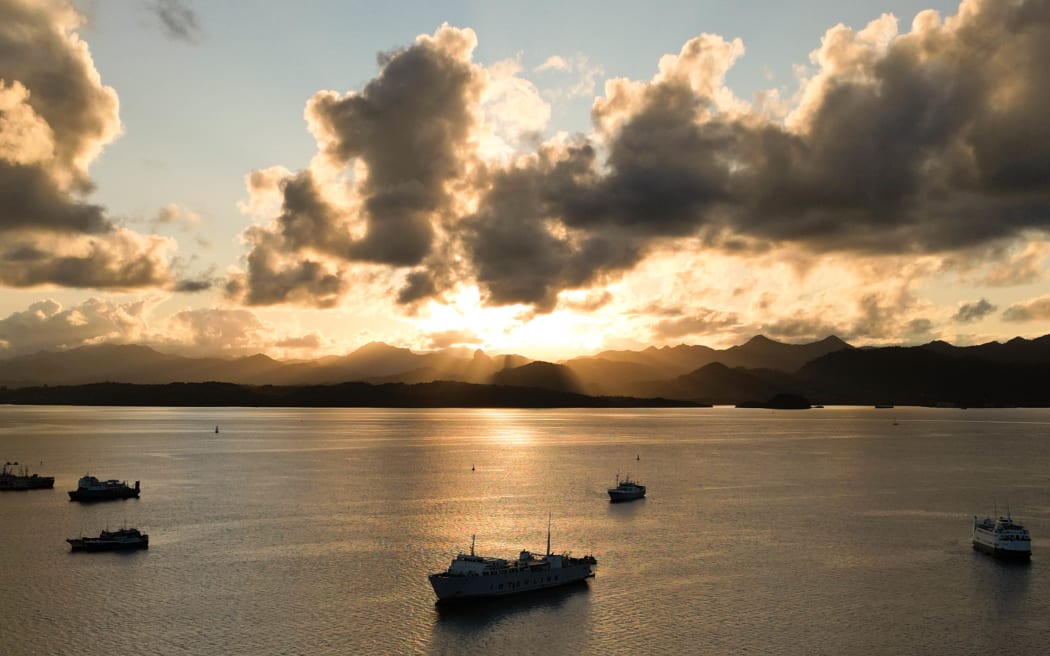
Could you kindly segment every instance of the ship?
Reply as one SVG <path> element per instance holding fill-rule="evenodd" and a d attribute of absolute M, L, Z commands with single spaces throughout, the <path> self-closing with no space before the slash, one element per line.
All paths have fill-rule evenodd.
<path fill-rule="evenodd" d="M 595 576 L 597 561 L 592 555 L 574 557 L 568 554 L 552 554 L 550 546 L 550 527 L 548 527 L 547 552 L 542 556 L 523 549 L 516 560 L 481 556 L 475 554 L 473 535 L 469 554 L 459 553 L 446 571 L 432 574 L 428 577 L 436 595 L 438 604 L 482 599 L 557 587 L 579 582 Z"/>
<path fill-rule="evenodd" d="M 639 499 L 644 497 L 646 492 L 646 487 L 638 482 L 631 480 L 629 474 L 622 480 L 617 474 L 616 487 L 607 489 L 610 497 L 610 502 L 618 502 L 629 501 Z"/>
<path fill-rule="evenodd" d="M 88 551 L 92 552 L 143 549 L 148 549 L 148 535 L 140 532 L 137 528 L 123 528 L 113 532 L 103 530 L 98 538 L 89 537 L 71 538 L 66 540 L 70 545 L 72 551 Z"/>
<path fill-rule="evenodd" d="M 26 467 L 22 466 L 17 470 L 18 462 L 6 462 L 0 470 L 0 491 L 40 489 L 49 489 L 54 487 L 54 477 L 40 476 L 34 473 L 30 475 Z"/>
<path fill-rule="evenodd" d="M 140 493 L 140 485 L 138 480 L 133 487 L 128 486 L 126 481 L 119 481 L 114 479 L 102 481 L 91 475 L 86 475 L 79 480 L 77 489 L 68 492 L 70 499 L 74 501 L 97 501 L 117 499 L 138 498 Z"/>
<path fill-rule="evenodd" d="M 1000 558 L 1012 560 L 1029 560 L 1031 556 L 1031 543 L 1029 531 L 1021 524 L 1012 520 L 1009 514 L 1002 516 L 995 520 L 987 517 L 980 521 L 974 515 L 973 536 L 973 548 Z"/>

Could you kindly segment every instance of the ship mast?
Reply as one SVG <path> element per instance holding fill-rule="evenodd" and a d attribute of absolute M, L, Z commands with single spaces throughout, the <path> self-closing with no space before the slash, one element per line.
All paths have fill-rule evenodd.
<path fill-rule="evenodd" d="M 551 548 L 550 544 L 551 536 L 550 529 L 551 531 L 551 513 L 549 513 L 548 523 L 547 544 L 546 555 L 551 555 Z"/>

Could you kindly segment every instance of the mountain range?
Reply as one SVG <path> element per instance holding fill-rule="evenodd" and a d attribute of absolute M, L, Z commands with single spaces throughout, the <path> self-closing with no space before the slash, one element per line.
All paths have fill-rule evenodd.
<path fill-rule="evenodd" d="M 799 395 L 818 403 L 871 403 L 977 405 L 1050 405 L 1050 337 L 1032 338 L 961 347 L 938 341 L 914 347 L 856 348 L 834 336 L 808 344 L 784 344 L 759 335 L 740 345 L 720 350 L 698 345 L 610 351 L 555 363 L 536 361 L 517 355 L 491 356 L 479 350 L 456 349 L 423 353 L 371 342 L 349 354 L 306 361 L 279 361 L 261 354 L 237 358 L 193 358 L 167 354 L 139 345 L 98 345 L 0 360 L 0 386 L 8 388 L 84 385 L 101 382 L 146 385 L 217 382 L 246 386 L 315 386 L 357 382 L 375 385 L 447 382 L 547 390 L 570 395 L 664 398 L 707 404 L 739 404 L 765 400 L 784 393 Z"/>

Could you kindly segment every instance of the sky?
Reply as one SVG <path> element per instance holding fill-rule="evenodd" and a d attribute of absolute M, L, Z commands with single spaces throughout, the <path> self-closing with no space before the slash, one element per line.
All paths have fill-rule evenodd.
<path fill-rule="evenodd" d="M 176 0 L 0 0 L 0 358 L 107 342 L 145 344 L 170 354 L 235 356 L 262 352 L 285 360 L 344 354 L 375 340 L 416 350 L 467 348 L 554 360 L 601 351 L 687 343 L 726 347 L 758 334 L 796 344 L 835 334 L 855 345 L 917 344 L 939 339 L 962 345 L 1050 333 L 1050 128 L 1050 0 L 717 2 L 283 2 Z"/>

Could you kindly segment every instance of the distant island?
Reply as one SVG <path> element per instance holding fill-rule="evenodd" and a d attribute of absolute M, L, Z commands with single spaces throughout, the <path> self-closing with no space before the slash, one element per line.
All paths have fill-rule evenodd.
<path fill-rule="evenodd" d="M 240 405 L 422 407 L 643 407 L 726 405 L 761 407 L 820 405 L 913 405 L 959 407 L 1050 407 L 1050 336 L 958 347 L 941 341 L 910 347 L 857 348 L 834 336 L 807 344 L 785 344 L 759 335 L 727 350 L 691 345 L 604 352 L 554 363 L 533 360 L 519 355 L 490 355 L 478 350 L 452 349 L 423 353 L 372 342 L 348 355 L 309 361 L 278 361 L 261 354 L 236 358 L 188 358 L 137 345 L 103 344 L 0 360 L 0 403 L 30 404 L 155 405 Z"/>
<path fill-rule="evenodd" d="M 658 398 L 596 397 L 539 388 L 445 382 L 412 384 L 392 383 L 377 385 L 355 382 L 334 385 L 296 386 L 252 386 L 215 382 L 201 383 L 172 383 L 161 385 L 142 385 L 122 383 L 99 383 L 71 386 L 0 389 L 0 403 L 30 405 L 153 406 L 184 407 L 394 407 L 520 408 L 698 407 L 696 402 Z"/>

